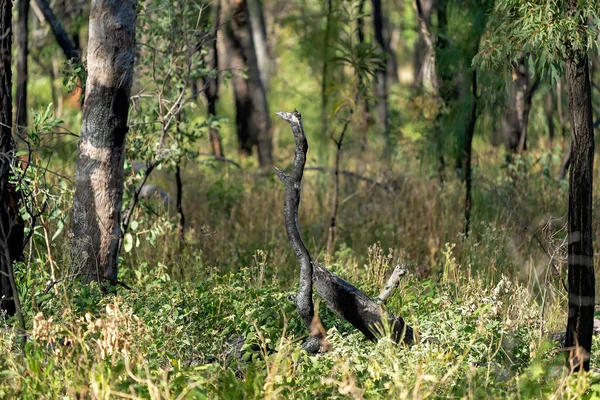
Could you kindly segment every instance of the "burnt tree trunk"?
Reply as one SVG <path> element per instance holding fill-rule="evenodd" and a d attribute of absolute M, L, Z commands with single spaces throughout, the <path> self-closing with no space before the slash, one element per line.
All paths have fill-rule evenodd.
<path fill-rule="evenodd" d="M 384 28 L 383 23 L 382 7 L 381 0 L 372 0 L 372 9 L 375 39 L 377 43 L 386 57 L 385 64 L 376 70 L 376 79 L 375 88 L 376 106 L 378 117 L 379 128 L 383 130 L 386 140 L 388 146 L 389 144 L 389 122 L 388 99 L 388 67 L 390 60 L 390 53 L 387 48 L 383 33 Z"/>
<path fill-rule="evenodd" d="M 90 13 L 88 52 L 87 58 L 88 72 L 77 163 L 76 186 L 74 198 L 73 223 L 72 265 L 85 281 L 107 281 L 116 282 L 118 270 L 118 252 L 121 235 L 121 215 L 123 188 L 123 169 L 129 104 L 133 75 L 137 0 L 93 0 Z"/>
<path fill-rule="evenodd" d="M 367 338 L 374 339 L 385 322 L 389 325 L 393 339 L 397 342 L 403 341 L 408 344 L 412 343 L 414 339 L 412 328 L 405 324 L 403 318 L 395 316 L 382 309 L 378 301 L 372 299 L 348 282 L 336 275 L 320 264 L 313 261 L 309 252 L 302 239 L 298 224 L 298 212 L 301 196 L 301 186 L 308 148 L 308 144 L 303 127 L 300 113 L 294 109 L 294 113 L 280 112 L 276 114 L 290 124 L 295 141 L 294 159 L 292 169 L 289 175 L 275 168 L 278 177 L 284 184 L 286 189 L 284 209 L 284 216 L 287 236 L 300 264 L 300 288 L 295 300 L 300 316 L 310 333 L 309 340 L 302 346 L 309 352 L 316 353 L 320 348 L 324 338 L 322 329 L 314 329 L 321 324 L 315 316 L 312 296 L 314 286 L 319 294 L 326 302 L 328 307 L 361 331 Z"/>
<path fill-rule="evenodd" d="M 16 109 L 16 124 L 19 128 L 27 126 L 27 86 L 28 64 L 28 18 L 30 6 L 29 0 L 19 0 L 18 5 L 18 10 L 17 33 L 18 37 L 17 42 L 18 49 L 17 56 L 17 68 Z"/>
<path fill-rule="evenodd" d="M 229 21 L 226 25 L 224 36 L 228 39 L 226 45 L 229 51 L 232 67 L 236 73 L 232 79 L 236 105 L 236 122 L 240 151 L 251 154 L 253 147 L 257 146 L 259 163 L 262 168 L 272 164 L 272 130 L 265 88 L 262 83 L 253 37 L 248 6 L 246 0 L 234 1 L 228 0 Z M 241 75 L 245 67 L 246 78 Z"/>
<path fill-rule="evenodd" d="M 12 172 L 11 165 L 13 161 L 15 148 L 12 136 L 12 75 L 11 71 L 12 39 L 12 0 L 0 0 L 0 25 L 2 34 L 0 38 L 0 155 L 0 276 L 0 311 L 4 311 L 9 315 L 14 315 L 17 311 L 22 319 L 17 295 L 13 272 L 13 262 L 22 260 L 23 256 L 24 224 L 19 212 L 19 201 L 17 189 L 9 182 Z"/>
<path fill-rule="evenodd" d="M 575 370 L 584 369 L 589 371 L 594 317 L 595 289 L 595 279 L 593 253 L 592 212 L 594 145 L 590 75 L 588 57 L 579 50 L 570 49 L 566 62 L 566 74 L 569 96 L 569 112 L 571 127 L 571 146 L 570 157 L 568 224 L 569 231 L 568 242 L 568 290 L 569 308 L 566 332 L 565 347 L 570 350 L 569 361 L 573 363 Z"/>

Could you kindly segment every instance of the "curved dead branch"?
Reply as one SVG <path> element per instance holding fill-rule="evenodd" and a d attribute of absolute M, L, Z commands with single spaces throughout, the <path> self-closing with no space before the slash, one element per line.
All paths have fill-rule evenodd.
<path fill-rule="evenodd" d="M 302 346 L 309 352 L 317 352 L 323 343 L 324 335 L 324 329 L 316 330 L 311 328 L 320 323 L 315 316 L 314 308 L 312 299 L 313 285 L 318 293 L 326 302 L 330 309 L 349 322 L 369 339 L 374 340 L 378 332 L 382 332 L 384 324 L 390 327 L 391 336 L 397 342 L 404 342 L 409 344 L 413 342 L 413 329 L 405 324 L 401 317 L 397 317 L 382 309 L 379 303 L 372 299 L 350 283 L 336 275 L 320 264 L 313 261 L 307 248 L 302 240 L 298 224 L 298 210 L 300 202 L 301 186 L 308 148 L 308 144 L 302 124 L 301 115 L 297 110 L 291 113 L 280 112 L 276 114 L 290 124 L 295 141 L 294 159 L 292 169 L 289 175 L 275 168 L 278 177 L 284 183 L 286 190 L 284 209 L 285 224 L 288 238 L 300 264 L 300 288 L 295 300 L 300 315 L 310 333 L 309 340 Z"/>

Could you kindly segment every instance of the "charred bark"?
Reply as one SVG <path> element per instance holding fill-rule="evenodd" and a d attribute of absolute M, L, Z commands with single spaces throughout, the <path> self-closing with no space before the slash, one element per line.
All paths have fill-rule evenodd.
<path fill-rule="evenodd" d="M 592 219 L 594 143 L 590 75 L 588 57 L 579 50 L 570 49 L 566 62 L 566 73 L 569 96 L 569 112 L 571 127 L 571 156 L 569 182 L 568 226 L 569 230 L 568 245 L 568 290 L 569 308 L 565 344 L 565 348 L 569 350 L 569 360 L 576 371 L 582 369 L 589 370 L 592 341 L 595 297 L 595 284 Z"/>
<path fill-rule="evenodd" d="M 0 0 L 0 27 L 3 34 L 0 37 L 0 175 L 0 311 L 4 311 L 9 315 L 18 314 L 22 323 L 22 316 L 16 290 L 13 271 L 13 265 L 15 261 L 23 261 L 24 223 L 19 212 L 19 199 L 17 189 L 9 181 L 13 173 L 11 168 L 14 158 L 15 145 L 12 136 L 12 75 L 11 71 L 12 49 L 12 0 Z"/>
<path fill-rule="evenodd" d="M 121 237 L 121 215 L 124 173 L 123 168 L 130 94 L 132 84 L 135 46 L 136 0 L 93 0 L 91 5 L 87 62 L 88 73 L 77 164 L 76 183 L 73 212 L 72 265 L 85 281 L 104 281 L 117 282 L 119 244 Z"/>
<path fill-rule="evenodd" d="M 18 5 L 18 10 L 17 33 L 18 37 L 17 42 L 18 49 L 17 56 L 17 68 L 16 109 L 16 125 L 19 127 L 25 127 L 27 124 L 27 87 L 28 65 L 28 19 L 30 5 L 29 0 L 19 0 Z"/>
<path fill-rule="evenodd" d="M 466 238 L 469 234 L 471 218 L 472 182 L 472 145 L 478 113 L 477 112 L 478 105 L 477 84 L 477 70 L 473 69 L 471 81 L 471 88 L 473 100 L 471 111 L 466 131 L 466 137 L 464 153 L 465 153 L 465 182 L 466 186 L 465 195 L 465 202 L 464 215 L 465 223 L 463 232 Z"/>
<path fill-rule="evenodd" d="M 382 309 L 377 302 L 343 279 L 336 275 L 320 264 L 313 261 L 309 252 L 302 239 L 298 225 L 298 211 L 301 195 L 301 186 L 308 148 L 308 144 L 302 124 L 301 115 L 296 110 L 292 113 L 280 112 L 276 114 L 290 124 L 295 141 L 294 159 L 292 169 L 288 176 L 275 167 L 276 173 L 285 186 L 286 190 L 284 212 L 286 231 L 291 245 L 300 264 L 300 288 L 295 300 L 300 315 L 311 335 L 304 345 L 305 349 L 310 352 L 317 352 L 320 348 L 323 337 L 319 337 L 313 327 L 321 323 L 313 319 L 315 315 L 312 297 L 314 286 L 319 294 L 326 302 L 329 308 L 349 322 L 364 334 L 368 339 L 375 339 L 377 333 L 385 323 L 389 324 L 393 339 L 397 342 L 403 341 L 409 345 L 413 340 L 413 329 L 405 324 L 402 318 L 396 317 Z"/>
<path fill-rule="evenodd" d="M 225 30 L 225 36 L 228 40 L 227 47 L 229 51 L 233 70 L 237 73 L 232 79 L 236 103 L 236 121 L 240 150 L 248 154 L 252 153 L 252 148 L 256 145 L 258 153 L 259 166 L 264 167 L 272 164 L 272 131 L 266 92 L 261 79 L 252 32 L 248 6 L 246 0 L 236 1 L 228 0 L 228 10 L 231 14 Z M 247 78 L 241 75 L 245 67 Z"/>

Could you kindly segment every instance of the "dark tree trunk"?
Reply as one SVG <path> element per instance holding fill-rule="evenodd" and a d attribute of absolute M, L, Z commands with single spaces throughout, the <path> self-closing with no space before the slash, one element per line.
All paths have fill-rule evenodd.
<path fill-rule="evenodd" d="M 15 148 L 12 136 L 12 75 L 11 71 L 12 39 L 12 0 L 0 0 L 0 25 L 2 34 L 0 40 L 0 151 L 2 155 L 0 163 L 0 310 L 6 311 L 8 315 L 14 315 L 19 309 L 13 272 L 13 262 L 22 260 L 23 256 L 24 224 L 19 212 L 19 200 L 17 190 L 9 181 L 12 174 L 11 165 L 13 161 Z"/>
<path fill-rule="evenodd" d="M 466 137 L 464 153 L 465 153 L 465 179 L 466 189 L 465 198 L 464 219 L 465 217 L 464 234 L 467 238 L 470 232 L 472 189 L 472 144 L 477 118 L 478 97 L 477 92 L 477 71 L 475 68 L 472 73 L 471 88 L 473 101 L 466 132 Z"/>
<path fill-rule="evenodd" d="M 208 112 L 211 117 L 217 117 L 216 106 L 219 96 L 220 77 L 218 71 L 219 66 L 217 42 L 218 31 L 221 21 L 220 17 L 221 13 L 221 6 L 220 1 L 217 1 L 216 7 L 214 37 L 211 43 L 209 52 L 206 57 L 207 57 L 208 70 L 210 71 L 210 75 L 203 76 L 203 79 L 205 88 L 204 93 L 206 97 L 208 106 Z M 209 129 L 209 138 L 214 155 L 218 157 L 225 157 L 222 147 L 221 139 L 217 129 L 211 126 Z"/>
<path fill-rule="evenodd" d="M 235 1 L 228 0 L 228 9 L 231 13 L 226 29 L 225 36 L 229 39 L 227 44 L 233 68 L 237 74 L 232 78 L 236 104 L 236 120 L 240 150 L 250 154 L 255 144 L 257 148 L 260 167 L 264 167 L 272 164 L 272 131 L 266 92 L 261 79 L 252 32 L 248 6 L 245 0 Z M 238 74 L 246 68 L 246 79 Z"/>
<path fill-rule="evenodd" d="M 365 151 L 368 147 L 368 135 L 370 123 L 369 113 L 370 111 L 369 99 L 365 96 L 361 96 L 358 100 L 360 104 L 359 108 L 360 112 L 360 136 L 361 148 Z M 361 0 L 359 4 L 359 17 L 357 20 L 357 34 L 359 42 L 361 45 L 365 42 L 364 23 L 363 13 L 364 11 L 365 0 Z M 361 76 L 359 76 L 359 87 L 363 87 L 364 84 Z"/>
<path fill-rule="evenodd" d="M 386 56 L 386 60 L 385 65 L 376 70 L 376 79 L 375 88 L 376 106 L 378 117 L 378 122 L 385 135 L 388 146 L 389 144 L 389 126 L 388 103 L 388 78 L 387 67 L 390 60 L 390 53 L 387 48 L 383 33 L 384 28 L 383 24 L 382 7 L 381 0 L 372 0 L 372 9 L 375 39 L 382 51 Z"/>
<path fill-rule="evenodd" d="M 589 371 L 594 320 L 595 284 L 592 221 L 592 211 L 594 144 L 591 92 L 588 57 L 578 51 L 570 50 L 566 62 L 566 73 L 569 95 L 569 111 L 571 127 L 571 158 L 569 180 L 569 198 L 568 221 L 569 232 L 568 249 L 568 290 L 569 308 L 565 344 L 566 348 L 571 349 L 568 360 L 575 365 L 575 370 L 582 368 Z"/>
<path fill-rule="evenodd" d="M 87 58 L 88 72 L 77 163 L 76 184 L 74 199 L 73 221 L 72 267 L 88 281 L 107 281 L 116 282 L 118 270 L 118 251 L 121 238 L 121 215 L 123 188 L 123 167 L 130 95 L 133 76 L 137 0 L 98 0 L 93 2 L 90 14 L 88 53 Z"/>
<path fill-rule="evenodd" d="M 530 73 L 526 66 L 524 57 L 521 57 L 517 65 L 513 71 L 512 80 L 507 107 L 503 121 L 504 140 L 506 149 L 512 152 L 521 152 L 527 150 L 527 136 L 528 118 L 531 107 L 533 96 L 538 86 L 539 80 L 531 83 Z"/>
<path fill-rule="evenodd" d="M 16 124 L 19 128 L 27 126 L 27 86 L 28 64 L 28 18 L 30 5 L 29 0 L 19 0 L 18 5 L 17 40 L 18 44 L 17 63 L 16 114 Z"/>

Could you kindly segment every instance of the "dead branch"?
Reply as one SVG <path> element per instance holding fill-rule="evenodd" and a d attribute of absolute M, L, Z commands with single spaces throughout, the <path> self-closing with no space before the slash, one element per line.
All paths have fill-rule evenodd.
<path fill-rule="evenodd" d="M 294 109 L 294 113 L 280 112 L 276 114 L 290 124 L 295 140 L 294 160 L 291 172 L 287 175 L 275 167 L 275 170 L 280 180 L 284 183 L 286 190 L 284 212 L 286 231 L 291 245 L 300 264 L 300 288 L 295 300 L 299 313 L 310 333 L 313 322 L 314 310 L 312 299 L 313 284 L 318 293 L 326 302 L 328 307 L 350 323 L 364 334 L 368 339 L 375 340 L 377 332 L 381 332 L 385 323 L 391 328 L 392 338 L 397 342 L 403 341 L 408 344 L 413 343 L 413 329 L 404 323 L 402 317 L 397 317 L 382 309 L 379 303 L 372 299 L 350 283 L 336 275 L 320 264 L 313 261 L 309 252 L 302 240 L 298 224 L 298 211 L 300 200 L 301 183 L 308 149 L 308 145 L 301 121 L 301 114 Z M 322 340 L 315 336 L 309 336 L 309 340 L 302 346 L 309 352 L 317 352 L 322 344 Z"/>
<path fill-rule="evenodd" d="M 376 301 L 380 304 L 385 304 L 393 292 L 398 286 L 402 278 L 406 273 L 406 272 L 401 265 L 397 265 L 393 271 L 388 281 L 377 298 Z"/>

